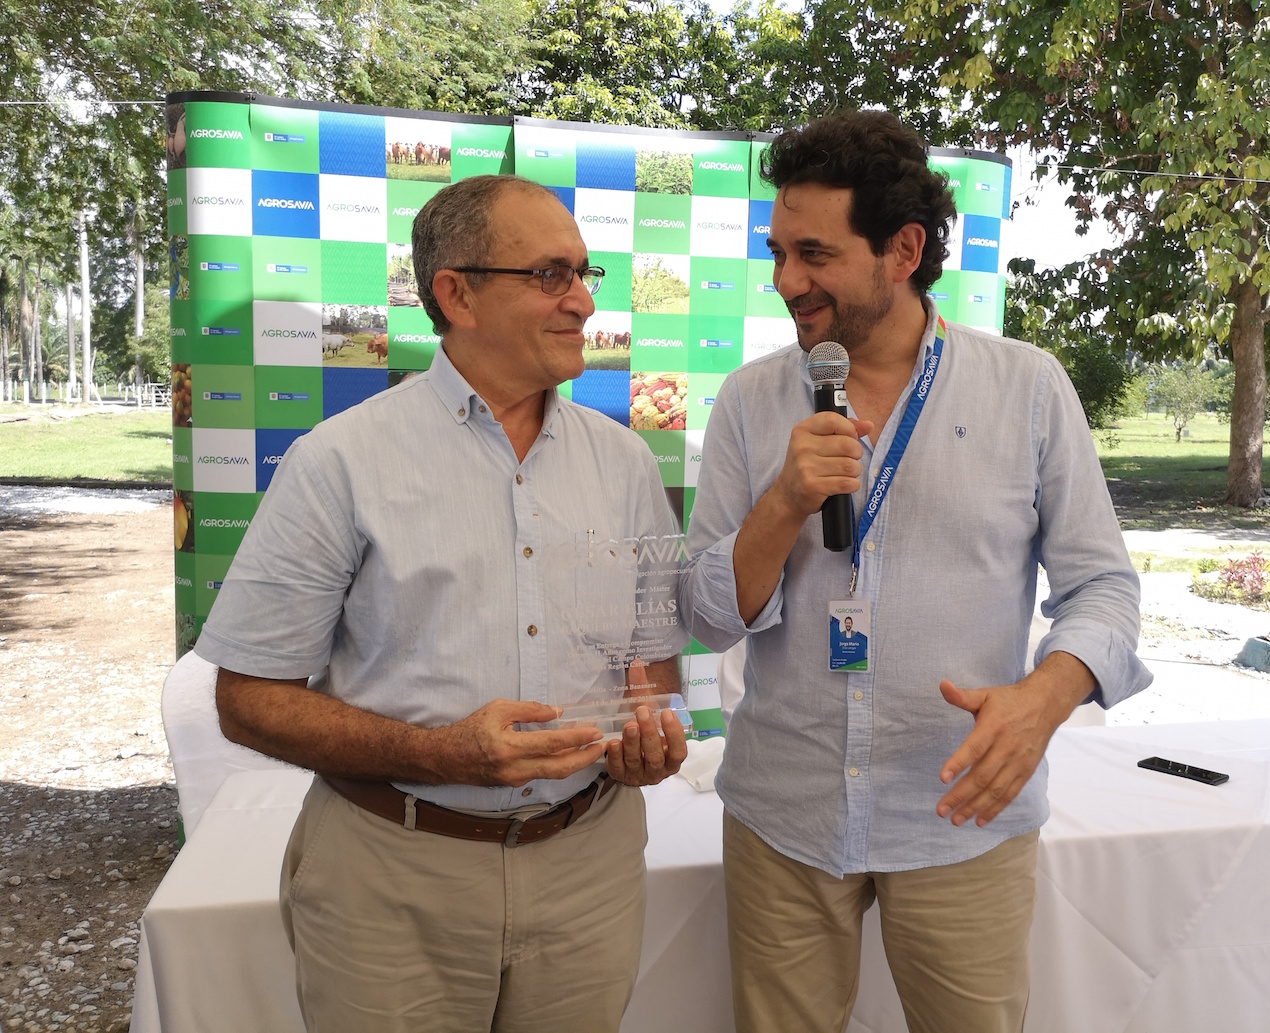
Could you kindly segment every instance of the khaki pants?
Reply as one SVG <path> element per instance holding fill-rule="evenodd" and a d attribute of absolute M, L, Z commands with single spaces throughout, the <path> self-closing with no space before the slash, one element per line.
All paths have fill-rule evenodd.
<path fill-rule="evenodd" d="M 593 1033 L 617 1030 L 637 975 L 645 906 L 643 849 L 646 841 L 643 797 L 638 789 L 618 785 L 572 826 L 542 842 L 511 848 L 408 830 L 360 809 L 316 779 L 302 807 L 285 855 L 281 883 L 281 914 L 296 955 L 297 988 L 308 1033 Z"/>
<path fill-rule="evenodd" d="M 977 858 L 956 864 L 901 872 L 849 875 L 840 879 L 782 855 L 725 812 L 723 850 L 736 1033 L 839 1033 L 846 1028 L 858 989 L 862 916 L 877 899 L 886 954 L 911 1033 L 1018 1033 L 1022 1028 L 1029 990 L 1028 943 L 1034 903 L 1038 832 L 1018 836 Z"/>

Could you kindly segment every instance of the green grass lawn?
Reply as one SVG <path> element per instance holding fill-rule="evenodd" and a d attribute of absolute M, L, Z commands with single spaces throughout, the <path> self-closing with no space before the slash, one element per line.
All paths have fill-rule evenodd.
<path fill-rule="evenodd" d="M 608 370 L 629 370 L 630 362 L 630 348 L 605 350 L 597 349 L 583 349 L 585 369 Z"/>
<path fill-rule="evenodd" d="M 1270 515 L 1263 510 L 1247 511 L 1221 505 L 1220 500 L 1225 490 L 1229 448 L 1229 425 L 1208 414 L 1197 415 L 1186 427 L 1186 434 L 1179 443 L 1171 420 L 1160 414 L 1119 421 L 1111 430 L 1094 434 L 1104 473 L 1124 527 L 1195 526 L 1263 527 L 1270 524 Z M 1270 485 L 1270 449 L 1267 449 L 1262 481 Z"/>
<path fill-rule="evenodd" d="M 60 481 L 83 479 L 113 481 L 170 482 L 172 477 L 171 450 L 172 417 L 168 409 L 121 413 L 93 413 L 60 419 L 54 417 L 61 407 L 42 408 L 0 404 L 0 417 L 27 416 L 31 418 L 0 422 L 0 478 Z"/>
<path fill-rule="evenodd" d="M 425 165 L 397 164 L 390 161 L 386 167 L 386 178 L 391 180 L 396 179 L 401 180 L 448 183 L 451 177 L 450 165 Z"/>

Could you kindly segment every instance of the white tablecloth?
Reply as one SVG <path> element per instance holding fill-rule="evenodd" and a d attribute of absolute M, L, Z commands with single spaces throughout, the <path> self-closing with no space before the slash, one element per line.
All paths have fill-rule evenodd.
<path fill-rule="evenodd" d="M 1025 1033 L 1263 1033 L 1270 1028 L 1270 721 L 1062 730 L 1050 745 L 1052 818 L 1042 831 L 1032 952 L 1033 983 Z M 239 773 L 227 779 L 144 913 L 133 1033 L 288 1033 L 301 1030 L 290 955 L 275 902 L 281 854 L 309 776 L 287 771 Z M 622 1033 L 678 1029 L 701 1033 L 727 1033 L 732 1029 L 720 860 L 721 807 L 715 794 L 698 794 L 678 778 L 646 792 L 649 808 L 649 908 L 639 978 Z M 867 915 L 861 991 L 848 1033 L 903 1033 L 903 1017 L 883 958 L 875 908 Z M 1154 753 L 1229 772 L 1230 782 L 1214 788 L 1136 768 L 1136 760 Z"/>

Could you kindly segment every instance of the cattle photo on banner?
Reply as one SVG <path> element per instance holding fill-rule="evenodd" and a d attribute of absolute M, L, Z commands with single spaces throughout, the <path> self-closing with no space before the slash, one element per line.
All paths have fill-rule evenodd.
<path fill-rule="evenodd" d="M 773 264 L 766 245 L 774 192 L 757 174 L 767 138 L 750 133 L 690 132 L 311 103 L 233 94 L 194 92 L 169 95 L 167 121 L 177 653 L 191 648 L 277 464 L 290 444 L 317 423 L 429 367 L 440 341 L 418 298 L 409 241 L 415 214 L 442 186 L 472 175 L 513 172 L 551 188 L 575 218 L 593 263 L 606 269 L 585 334 L 583 374 L 559 390 L 638 432 L 658 460 L 664 487 L 685 527 L 690 518 L 706 424 L 723 378 L 741 363 L 795 343 L 792 321 L 772 282 Z M 931 164 L 948 172 L 959 210 L 945 273 L 931 291 L 946 319 L 1001 331 L 1005 277 L 1000 274 L 1001 224 L 1009 213 L 1010 165 L 1001 155 L 932 148 Z M 722 732 L 716 658 L 693 641 L 683 681 L 698 736 Z"/>

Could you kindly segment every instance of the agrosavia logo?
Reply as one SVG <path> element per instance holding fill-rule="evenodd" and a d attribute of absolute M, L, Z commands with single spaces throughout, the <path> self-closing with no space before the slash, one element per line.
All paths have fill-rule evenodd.
<path fill-rule="evenodd" d="M 391 214 L 396 217 L 403 217 L 414 218 L 420 210 L 420 208 L 406 207 L 394 207 Z"/>
<path fill-rule="evenodd" d="M 237 529 L 246 528 L 250 525 L 250 520 L 244 519 L 208 518 L 199 518 L 199 527 L 204 528 Z"/>
<path fill-rule="evenodd" d="M 310 339 L 316 339 L 317 336 L 316 331 L 287 328 L 268 328 L 261 331 L 261 336 L 265 338 Z"/>
<path fill-rule="evenodd" d="M 440 344 L 440 335 L 432 334 L 406 333 L 394 334 L 393 341 L 404 343 Z"/>
<path fill-rule="evenodd" d="M 308 199 L 261 197 L 257 202 L 257 207 L 276 209 L 316 211 L 315 206 L 312 200 Z"/>
<path fill-rule="evenodd" d="M 190 139 L 244 140 L 244 135 L 240 130 L 230 129 L 209 129 L 195 129 L 188 134 Z"/>
<path fill-rule="evenodd" d="M 342 202 L 330 202 L 326 207 L 327 212 L 340 213 L 378 215 L 382 214 L 382 210 L 379 206 Z M 308 207 L 312 207 L 311 202 Z"/>
<path fill-rule="evenodd" d="M 687 227 L 683 220 L 672 220 L 653 218 L 644 218 L 640 220 L 638 225 L 642 228 L 652 228 L 683 229 Z"/>
<path fill-rule="evenodd" d="M 629 225 L 629 219 L 621 216 L 613 216 L 593 214 L 588 214 L 580 217 L 579 221 L 583 223 L 592 224 L 617 225 L 624 226 Z"/>
<path fill-rule="evenodd" d="M 214 195 L 198 195 L 191 199 L 191 205 L 225 207 L 241 207 L 245 205 L 243 197 L 234 197 Z"/>
<path fill-rule="evenodd" d="M 755 225 L 752 231 L 753 234 L 766 236 L 770 235 L 770 225 Z"/>
<path fill-rule="evenodd" d="M 262 464 L 276 466 L 284 459 L 282 454 L 265 456 L 262 460 Z"/>
<path fill-rule="evenodd" d="M 698 164 L 697 168 L 706 171 L 737 172 L 744 172 L 745 168 L 742 164 L 735 162 L 723 162 L 712 160 L 703 160 Z"/>
<path fill-rule="evenodd" d="M 456 149 L 454 153 L 462 157 L 467 157 L 506 160 L 506 152 L 502 150 L 495 150 L 486 148 L 466 147 L 461 147 Z"/>
<path fill-rule="evenodd" d="M 668 348 L 670 347 L 681 348 L 685 346 L 684 341 L 679 339 L 653 338 L 643 338 L 636 342 L 643 347 Z"/>
<path fill-rule="evenodd" d="M 250 460 L 244 456 L 218 455 L 203 455 L 198 457 L 197 463 L 201 464 L 224 465 L 250 465 Z"/>
<path fill-rule="evenodd" d="M 965 242 L 965 246 L 971 246 L 991 248 L 995 249 L 999 248 L 999 241 L 990 238 L 980 237 L 970 237 Z"/>
<path fill-rule="evenodd" d="M 698 229 L 704 231 L 717 231 L 738 232 L 744 230 L 744 225 L 737 223 L 719 222 L 709 221 L 696 224 Z"/>

